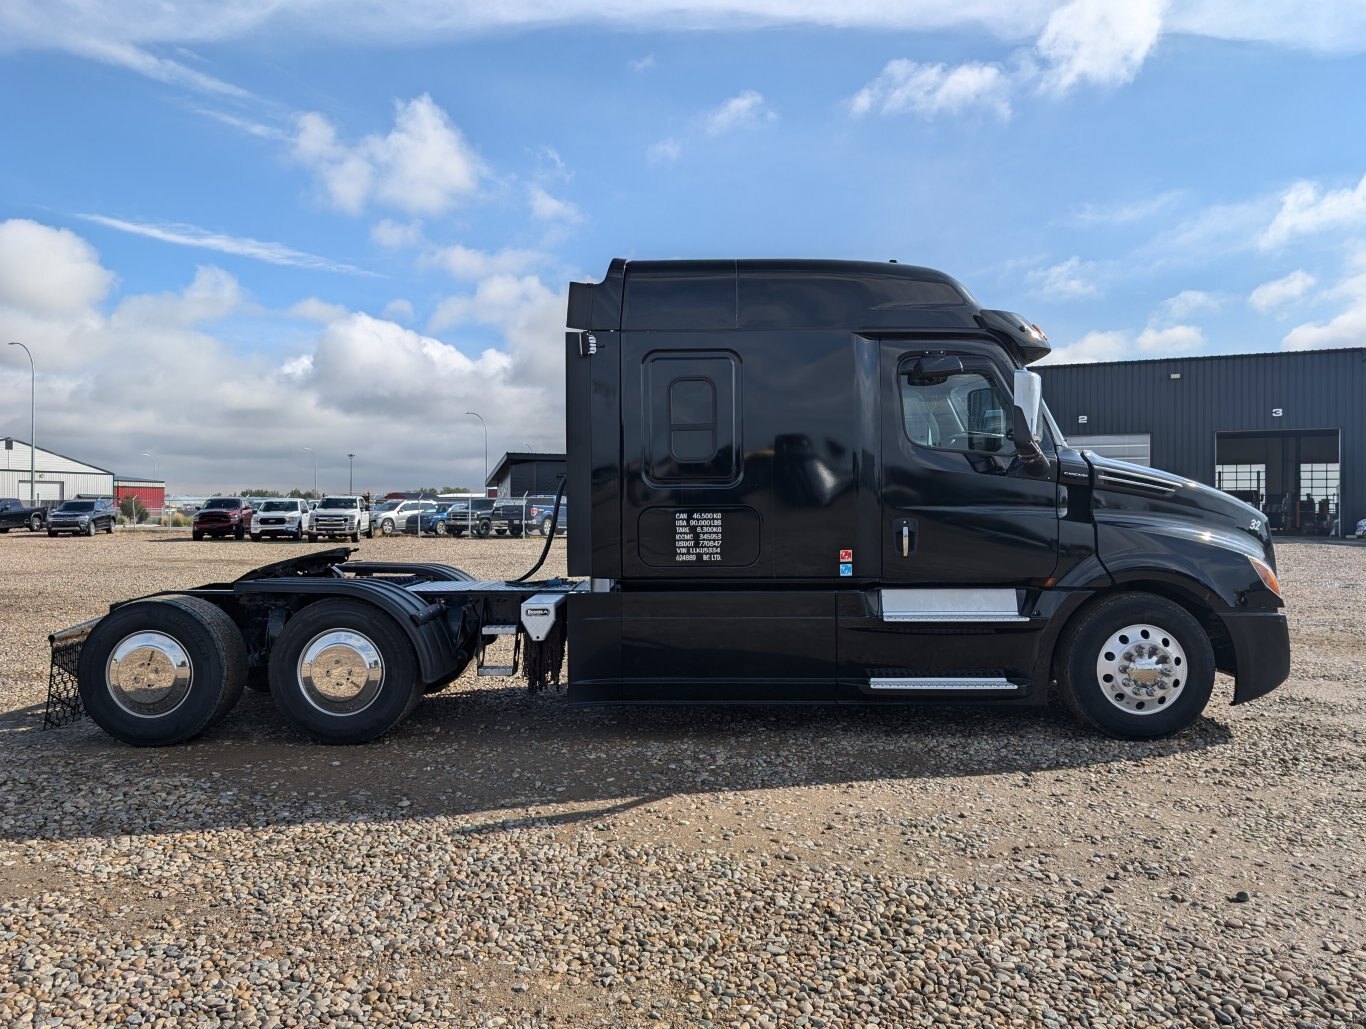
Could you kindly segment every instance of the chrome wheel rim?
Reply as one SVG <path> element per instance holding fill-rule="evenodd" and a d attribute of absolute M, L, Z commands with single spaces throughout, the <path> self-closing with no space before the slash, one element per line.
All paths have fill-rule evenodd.
<path fill-rule="evenodd" d="M 157 631 L 143 631 L 126 636 L 113 650 L 106 664 L 106 688 L 112 700 L 124 711 L 136 717 L 147 718 L 162 717 L 178 709 L 188 699 L 193 680 L 193 665 L 185 648 L 171 636 Z"/>
<path fill-rule="evenodd" d="M 1157 626 L 1145 623 L 1127 626 L 1113 633 L 1101 648 L 1096 664 L 1097 682 L 1109 703 L 1127 713 L 1141 716 L 1152 715 L 1168 708 L 1179 696 L 1186 683 L 1188 670 L 1186 654 L 1175 635 Z"/>
<path fill-rule="evenodd" d="M 317 634 L 302 651 L 297 668 L 297 677 L 303 696 L 318 710 L 332 716 L 351 716 L 366 710 L 378 698 L 384 679 L 384 666 L 382 656 L 373 642 L 363 634 L 354 630 L 334 629 Z"/>

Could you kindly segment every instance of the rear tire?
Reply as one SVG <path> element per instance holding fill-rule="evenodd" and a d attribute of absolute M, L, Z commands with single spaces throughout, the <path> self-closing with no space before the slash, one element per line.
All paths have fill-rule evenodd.
<path fill-rule="evenodd" d="M 1061 698 L 1079 721 L 1105 734 L 1126 739 L 1151 739 L 1167 737 L 1185 730 L 1200 716 L 1212 693 L 1216 663 L 1208 635 L 1195 617 L 1174 602 L 1155 595 L 1132 593 L 1108 597 L 1083 610 L 1066 630 L 1058 647 L 1056 662 Z"/>
<path fill-rule="evenodd" d="M 540 534 L 543 536 L 550 536 L 553 525 L 553 521 L 550 516 L 546 516 L 540 523 Z"/>
<path fill-rule="evenodd" d="M 195 541 L 201 541 L 204 534 L 200 531 L 196 530 L 192 530 L 192 539 Z"/>
<path fill-rule="evenodd" d="M 271 652 L 269 671 L 271 693 L 279 709 L 296 729 L 318 741 L 331 744 L 357 744 L 375 739 L 405 719 L 421 696 L 417 658 L 410 641 L 393 619 L 372 605 L 345 598 L 319 600 L 289 620 Z"/>
<path fill-rule="evenodd" d="M 170 596 L 130 602 L 103 618 L 92 631 L 81 650 L 78 666 L 79 689 L 83 704 L 94 721 L 110 735 L 133 746 L 165 746 L 188 740 L 223 718 L 241 696 L 247 665 L 245 642 L 231 617 L 214 605 L 197 597 Z"/>
<path fill-rule="evenodd" d="M 59 534 L 53 530 L 48 530 L 47 534 L 50 538 L 54 538 Z"/>

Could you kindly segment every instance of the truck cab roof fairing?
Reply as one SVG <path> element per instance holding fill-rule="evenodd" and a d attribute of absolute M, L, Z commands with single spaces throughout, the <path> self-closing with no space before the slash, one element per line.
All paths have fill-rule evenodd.
<path fill-rule="evenodd" d="M 806 329 L 846 329 L 860 333 L 989 331 L 1009 346 L 1022 363 L 1032 363 L 1048 352 L 1046 343 L 1014 322 L 1023 320 L 998 312 L 984 311 L 962 285 L 941 271 L 912 265 L 853 261 L 779 259 L 680 261 L 629 261 L 615 258 L 601 284 L 571 283 L 567 318 L 569 328 L 640 331 L 677 331 Z"/>

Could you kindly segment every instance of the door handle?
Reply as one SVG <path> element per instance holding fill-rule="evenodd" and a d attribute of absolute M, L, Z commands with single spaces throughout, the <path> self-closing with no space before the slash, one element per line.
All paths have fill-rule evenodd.
<path fill-rule="evenodd" d="M 918 525 L 915 519 L 903 518 L 894 521 L 892 526 L 894 546 L 903 558 L 909 558 L 916 548 Z"/>

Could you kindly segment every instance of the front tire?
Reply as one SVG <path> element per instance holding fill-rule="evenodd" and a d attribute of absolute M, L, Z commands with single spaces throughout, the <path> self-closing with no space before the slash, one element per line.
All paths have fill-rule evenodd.
<path fill-rule="evenodd" d="M 196 597 L 172 596 L 130 602 L 98 622 L 82 647 L 78 665 L 78 680 L 82 702 L 94 721 L 113 737 L 135 746 L 165 746 L 188 740 L 223 718 L 240 697 L 246 674 L 247 658 L 244 640 L 230 617 L 215 605 Z"/>
<path fill-rule="evenodd" d="M 476 529 L 477 535 L 481 538 L 486 538 L 492 533 L 492 525 L 490 519 L 481 519 L 478 523 Z"/>
<path fill-rule="evenodd" d="M 410 641 L 393 619 L 368 603 L 342 598 L 317 601 L 289 620 L 271 652 L 269 670 L 271 694 L 287 720 L 298 730 L 320 742 L 332 744 L 365 743 L 381 735 L 404 720 L 421 696 L 416 655 Z"/>
<path fill-rule="evenodd" d="M 395 530 L 395 523 L 393 519 L 385 518 L 380 522 L 380 531 L 381 535 L 387 537 L 393 535 Z"/>
<path fill-rule="evenodd" d="M 233 530 L 233 535 L 236 540 L 240 540 L 244 539 L 246 532 L 245 528 L 239 524 Z"/>
<path fill-rule="evenodd" d="M 263 538 L 263 533 L 251 533 L 250 537 L 253 542 L 260 542 Z"/>
<path fill-rule="evenodd" d="M 43 526 L 43 517 L 39 514 L 35 513 L 30 518 L 28 526 L 30 532 L 37 533 Z"/>
<path fill-rule="evenodd" d="M 310 532 L 308 535 L 308 541 L 311 543 L 316 543 L 319 536 L 315 533 Z"/>
<path fill-rule="evenodd" d="M 1189 727 L 1200 715 L 1212 694 L 1215 672 L 1214 650 L 1203 627 L 1188 611 L 1168 599 L 1150 594 L 1134 593 L 1107 597 L 1082 612 L 1064 633 L 1057 658 L 1058 678 L 1062 699 L 1080 721 L 1108 735 L 1129 739 L 1153 739 L 1171 736 Z"/>

